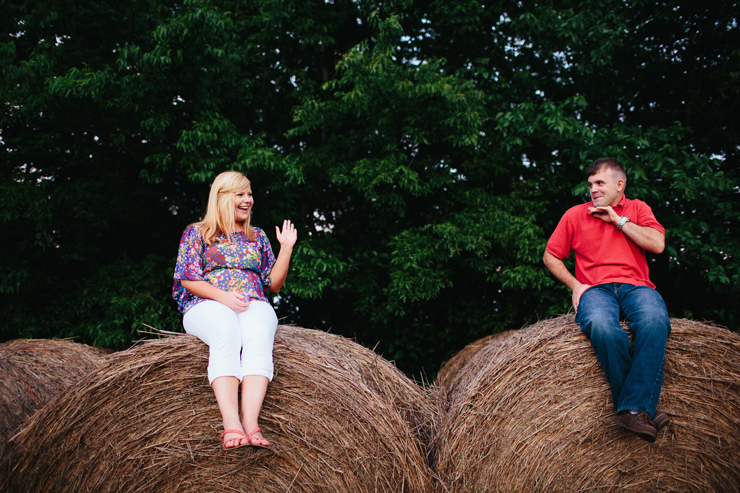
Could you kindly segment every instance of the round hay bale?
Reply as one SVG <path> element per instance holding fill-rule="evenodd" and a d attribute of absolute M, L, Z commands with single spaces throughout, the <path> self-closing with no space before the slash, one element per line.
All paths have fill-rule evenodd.
<path fill-rule="evenodd" d="M 274 354 L 276 375 L 268 389 L 261 416 L 261 428 L 271 443 L 270 450 L 247 447 L 223 451 L 220 447 L 221 418 L 206 375 L 208 348 L 197 338 L 185 335 L 150 341 L 111 356 L 106 367 L 86 377 L 33 417 L 28 426 L 10 442 L 12 448 L 0 468 L 0 491 L 147 491 L 170 492 L 235 491 L 245 492 L 430 491 L 432 476 L 421 440 L 434 415 L 428 394 L 380 356 L 345 338 L 316 331 L 280 325 L 276 336 Z"/>
<path fill-rule="evenodd" d="M 0 344 L 0 456 L 4 455 L 7 439 L 32 415 L 63 390 L 89 372 L 96 369 L 101 365 L 103 354 L 100 350 L 66 340 L 18 339 Z"/>
<path fill-rule="evenodd" d="M 509 346 L 517 343 L 518 339 L 516 330 L 507 330 L 501 332 L 486 336 L 471 343 L 455 354 L 447 361 L 443 363 L 434 382 L 434 392 L 440 396 L 444 396 L 457 386 L 456 378 L 469 376 L 469 372 L 460 372 L 481 348 L 493 344 L 501 351 L 505 351 Z"/>
<path fill-rule="evenodd" d="M 581 332 L 571 316 L 539 322 L 520 331 L 521 340 L 501 354 L 495 343 L 482 347 L 460 372 L 471 374 L 453 391 L 448 412 L 438 415 L 430 453 L 433 468 L 449 491 L 497 492 L 502 491 L 640 491 L 740 491 L 740 336 L 718 326 L 674 318 L 666 352 L 663 390 L 657 408 L 671 416 L 673 421 L 659 433 L 658 439 L 653 445 L 618 428 L 609 386 L 587 338 Z"/>

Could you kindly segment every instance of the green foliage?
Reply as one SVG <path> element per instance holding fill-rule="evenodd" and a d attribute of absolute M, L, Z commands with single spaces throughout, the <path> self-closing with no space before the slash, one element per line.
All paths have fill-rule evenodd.
<path fill-rule="evenodd" d="M 105 346 L 126 347 L 146 326 L 178 331 L 182 320 L 169 295 L 177 243 L 184 226 L 203 215 L 210 180 L 226 168 L 247 172 L 257 199 L 253 221 L 273 238 L 274 225 L 289 217 L 300 227 L 289 280 L 274 302 L 283 321 L 345 334 L 395 360 L 405 372 L 433 374 L 444 359 L 474 339 L 569 310 L 569 293 L 552 278 L 540 261 L 548 236 L 566 209 L 588 198 L 583 171 L 594 158 L 613 155 L 628 167 L 628 196 L 646 200 L 667 230 L 667 252 L 650 258 L 651 274 L 674 316 L 711 319 L 738 330 L 740 273 L 740 149 L 736 103 L 740 95 L 740 30 L 735 3 L 725 0 L 706 5 L 686 0 L 625 2 L 614 0 L 479 3 L 432 0 L 188 0 L 179 3 L 157 0 L 75 2 L 71 0 L 0 1 L 5 37 L 0 41 L 2 166 L 0 170 L 0 223 L 12 238 L 0 248 L 1 338 L 61 336 Z"/>

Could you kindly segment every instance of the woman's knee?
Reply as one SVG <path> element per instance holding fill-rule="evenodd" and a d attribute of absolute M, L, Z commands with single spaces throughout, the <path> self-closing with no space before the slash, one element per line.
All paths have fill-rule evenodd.
<path fill-rule="evenodd" d="M 241 334 L 238 319 L 234 311 L 215 301 L 209 300 L 196 305 L 188 310 L 183 319 L 183 324 L 187 333 L 198 337 L 211 348 L 227 348 L 231 347 L 240 348 L 241 344 Z"/>
<path fill-rule="evenodd" d="M 239 322 L 245 339 L 254 337 L 262 339 L 266 338 L 271 340 L 274 339 L 275 333 L 277 328 L 278 320 L 273 307 L 267 303 L 259 301 L 253 301 L 245 312 L 239 313 Z"/>
<path fill-rule="evenodd" d="M 244 375 L 262 375 L 272 380 L 274 371 L 272 355 L 274 339 L 278 321 L 272 305 L 262 302 L 252 302 L 248 310 L 242 313 L 239 318 L 242 329 L 242 342 L 243 346 L 242 355 L 242 370 Z"/>

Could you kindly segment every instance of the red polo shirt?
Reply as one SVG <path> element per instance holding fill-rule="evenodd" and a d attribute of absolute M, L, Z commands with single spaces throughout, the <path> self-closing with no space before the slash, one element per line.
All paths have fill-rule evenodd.
<path fill-rule="evenodd" d="M 571 208 L 564 214 L 548 242 L 546 250 L 561 260 L 567 258 L 570 254 L 571 250 L 575 252 L 575 277 L 579 282 L 594 285 L 615 282 L 656 287 L 649 279 L 645 251 L 612 224 L 606 223 L 588 213 L 588 208 L 594 206 L 592 201 Z M 623 198 L 617 206 L 613 208 L 618 215 L 627 217 L 637 225 L 651 227 L 665 234 L 665 229 L 655 218 L 650 207 L 640 200 Z"/>

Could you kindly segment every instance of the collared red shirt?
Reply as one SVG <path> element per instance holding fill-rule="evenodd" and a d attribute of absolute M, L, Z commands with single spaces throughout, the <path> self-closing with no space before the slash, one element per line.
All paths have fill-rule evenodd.
<path fill-rule="evenodd" d="M 650 280 L 645 251 L 615 226 L 589 214 L 588 208 L 594 206 L 592 201 L 571 208 L 564 214 L 548 242 L 546 250 L 561 260 L 569 257 L 571 250 L 575 255 L 575 277 L 581 283 L 593 285 L 615 282 L 656 287 Z M 614 209 L 619 216 L 626 216 L 637 225 L 651 227 L 665 234 L 665 228 L 657 222 L 649 205 L 638 199 L 628 199 L 624 197 Z"/>

